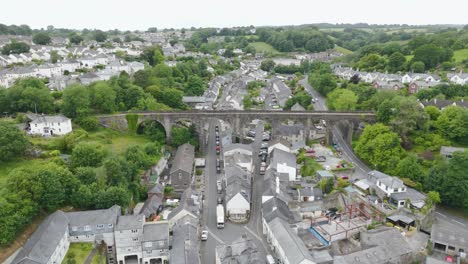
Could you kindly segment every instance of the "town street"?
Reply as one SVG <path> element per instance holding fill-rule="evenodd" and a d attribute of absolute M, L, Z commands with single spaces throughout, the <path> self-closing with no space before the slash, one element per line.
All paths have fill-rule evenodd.
<path fill-rule="evenodd" d="M 217 245 L 224 244 L 228 244 L 239 238 L 241 235 L 245 234 L 255 242 L 260 253 L 265 256 L 265 249 L 263 245 L 261 230 L 261 218 L 260 205 L 251 213 L 256 219 L 253 225 L 243 225 L 230 223 L 226 217 L 224 229 L 217 229 L 216 213 L 217 199 L 218 196 L 216 183 L 217 179 L 216 166 L 216 159 L 222 156 L 216 155 L 215 145 L 215 126 L 218 121 L 212 120 L 209 125 L 207 144 L 201 141 L 200 145 L 206 149 L 204 151 L 206 160 L 204 173 L 205 177 L 205 194 L 202 220 L 206 224 L 201 227 L 209 231 L 208 241 L 202 243 L 200 248 L 201 254 L 201 263 L 211 264 L 215 263 L 215 250 Z M 261 191 L 256 191 L 255 187 L 261 188 L 261 181 L 254 181 L 254 193 L 259 192 L 257 196 L 261 204 Z M 257 229 L 256 223 L 260 223 L 260 229 Z M 259 158 L 254 156 L 254 160 Z M 262 125 L 261 130 L 264 130 Z M 261 132 L 260 139 L 261 141 Z"/>

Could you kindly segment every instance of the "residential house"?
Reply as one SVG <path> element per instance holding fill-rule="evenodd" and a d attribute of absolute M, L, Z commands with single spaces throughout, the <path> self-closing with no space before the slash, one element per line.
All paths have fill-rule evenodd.
<path fill-rule="evenodd" d="M 288 180 L 291 181 L 296 181 L 297 179 L 297 163 L 295 154 L 279 149 L 274 149 L 271 154 L 270 163 L 269 168 L 274 168 L 277 173 L 282 174 L 287 174 L 288 176 Z"/>
<path fill-rule="evenodd" d="M 385 227 L 377 229 L 364 231 L 360 232 L 360 244 L 361 250 L 356 251 L 345 255 L 338 255 L 334 257 L 334 264 L 360 264 L 393 263 L 411 263 L 416 260 L 414 259 L 415 253 L 403 236 L 401 235 L 398 229 Z"/>
<path fill-rule="evenodd" d="M 430 88 L 442 84 L 439 82 L 433 82 L 417 81 L 413 81 L 408 84 L 408 90 L 409 94 L 414 94 L 420 91 L 420 90 Z"/>
<path fill-rule="evenodd" d="M 226 192 L 225 196 L 226 206 L 226 212 L 227 216 L 231 221 L 238 222 L 243 222 L 248 220 L 250 213 L 251 191 L 251 176 L 249 172 L 237 166 L 230 166 L 225 168 L 226 187 L 225 188 Z"/>
<path fill-rule="evenodd" d="M 406 187 L 400 179 L 396 177 L 387 175 L 387 174 L 375 170 L 368 173 L 368 180 L 371 182 L 388 197 L 389 196 L 393 193 L 397 193 L 406 192 L 407 188 Z"/>
<path fill-rule="evenodd" d="M 454 153 L 457 152 L 464 152 L 467 150 L 464 148 L 456 147 L 446 146 L 442 146 L 440 150 L 440 152 L 441 156 L 446 157 L 444 158 L 450 159 L 452 158 Z"/>
<path fill-rule="evenodd" d="M 253 166 L 252 155 L 253 151 L 251 145 L 241 144 L 230 144 L 223 147 L 224 165 L 225 169 L 227 167 L 238 166 L 249 172 L 252 172 Z"/>
<path fill-rule="evenodd" d="M 190 145 L 188 142 L 178 147 L 169 173 L 171 186 L 174 188 L 174 193 L 180 194 L 186 190 L 189 186 L 192 181 L 193 166 L 195 155 L 195 150 L 194 146 Z"/>
<path fill-rule="evenodd" d="M 277 78 L 272 78 L 272 81 L 271 92 L 276 100 L 278 104 L 281 108 L 285 106 L 286 102 L 292 95 L 291 90 L 281 79 Z"/>
<path fill-rule="evenodd" d="M 81 84 L 86 85 L 88 85 L 94 82 L 99 81 L 101 80 L 99 76 L 96 73 L 90 72 L 79 76 L 77 79 L 79 80 Z"/>
<path fill-rule="evenodd" d="M 441 110 L 445 109 L 446 107 L 453 106 L 458 106 L 464 108 L 468 108 L 468 102 L 463 99 L 462 99 L 459 101 L 455 101 L 439 99 L 435 99 L 431 100 L 425 100 L 419 101 L 420 105 L 424 108 L 428 106 L 433 106 Z"/>
<path fill-rule="evenodd" d="M 263 177 L 263 183 L 262 204 L 269 200 L 273 198 L 277 198 L 283 201 L 287 204 L 293 200 L 294 192 L 297 192 L 291 188 L 289 178 L 289 174 L 285 173 L 278 173 L 274 168 L 268 168 L 265 173 Z"/>
<path fill-rule="evenodd" d="M 58 64 L 61 66 L 62 72 L 64 72 L 66 71 L 70 73 L 74 72 L 78 69 L 80 69 L 80 62 L 79 62 L 75 60 L 66 60 L 68 61 L 63 61 Z"/>
<path fill-rule="evenodd" d="M 27 114 L 27 119 L 29 120 L 26 125 L 26 129 L 29 134 L 45 136 L 61 135 L 65 135 L 72 132 L 72 128 L 71 119 L 68 118 L 62 115 L 51 116 L 34 114 Z"/>
<path fill-rule="evenodd" d="M 457 84 L 463 85 L 467 83 L 468 83 L 468 73 L 458 72 L 460 73 L 448 73 L 447 75 L 447 79 L 448 77 L 449 81 Z"/>
<path fill-rule="evenodd" d="M 190 215 L 186 215 L 179 219 L 178 219 L 172 227 L 173 238 L 172 239 L 172 248 L 170 256 L 170 264 L 200 264 L 200 243 L 198 225 L 199 227 L 198 219 Z"/>
<path fill-rule="evenodd" d="M 148 197 L 147 199 L 139 211 L 134 213 L 138 214 L 142 214 L 144 215 L 146 219 L 151 219 L 156 216 L 161 212 L 163 208 L 164 188 L 165 187 L 158 183 L 156 185 L 152 187 L 148 193 Z"/>
<path fill-rule="evenodd" d="M 280 149 L 286 152 L 287 152 L 291 153 L 292 151 L 290 147 L 290 143 L 287 141 L 283 139 L 276 139 L 270 142 L 272 143 L 269 144 L 268 151 L 269 154 L 276 149 Z"/>
<path fill-rule="evenodd" d="M 298 197 L 298 201 L 304 202 L 320 200 L 323 198 L 323 194 L 321 189 L 316 187 L 310 186 L 301 186 L 303 187 L 297 189 Z"/>
<path fill-rule="evenodd" d="M 141 240 L 140 240 L 143 235 L 143 228 L 145 220 L 143 215 L 127 215 L 119 217 L 115 228 L 116 254 L 117 262 L 120 264 L 125 264 L 131 262 L 135 262 L 142 263 L 143 254 L 142 249 Z"/>
<path fill-rule="evenodd" d="M 165 263 L 169 261 L 169 254 L 170 244 L 168 223 L 165 221 L 161 222 L 148 222 L 144 224 L 143 229 L 143 233 L 141 237 L 142 251 L 142 264 Z"/>
<path fill-rule="evenodd" d="M 200 193 L 196 190 L 195 186 L 190 186 L 192 187 L 186 189 L 183 193 L 180 200 L 179 205 L 173 210 L 168 215 L 169 227 L 171 230 L 175 224 L 181 219 L 188 215 L 194 218 L 198 219 L 202 208 L 202 197 Z"/>
<path fill-rule="evenodd" d="M 256 244 L 250 239 L 246 235 L 242 235 L 242 236 L 229 244 L 223 244 L 216 246 L 215 261 L 216 264 L 231 264 L 235 263 L 250 264 L 254 264 L 261 263 L 265 262 L 263 257 L 258 250 Z"/>
<path fill-rule="evenodd" d="M 388 90 L 396 90 L 396 91 L 401 89 L 405 86 L 403 84 L 397 81 L 391 81 L 393 82 L 387 81 L 379 81 L 377 80 L 372 82 L 373 87 L 377 89 Z"/>
<path fill-rule="evenodd" d="M 13 264 L 36 263 L 61 263 L 69 247 L 70 242 L 93 242 L 99 244 L 103 242 L 110 246 L 114 246 L 114 229 L 121 210 L 119 206 L 114 206 L 108 209 L 89 211 L 70 212 L 66 213 L 59 210 L 50 215 L 43 221 L 24 245 L 12 262 Z"/>
<path fill-rule="evenodd" d="M 307 139 L 312 137 L 312 130 L 307 130 L 302 123 L 289 123 L 287 124 L 280 124 L 272 128 L 272 136 L 276 139 L 283 139 L 291 144 L 288 146 L 294 145 L 301 146 L 298 148 L 304 147 Z M 298 150 L 296 146 L 293 151 Z M 309 133 L 306 132 L 309 131 Z"/>
<path fill-rule="evenodd" d="M 316 262 L 307 248 L 304 243 L 290 226 L 287 221 L 280 217 L 275 217 L 264 225 L 264 232 L 271 247 L 277 258 L 279 263 L 298 264 L 315 264 Z"/>

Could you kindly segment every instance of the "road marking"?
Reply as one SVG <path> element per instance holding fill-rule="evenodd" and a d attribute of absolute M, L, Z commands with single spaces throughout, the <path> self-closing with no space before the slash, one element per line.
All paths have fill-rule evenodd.
<path fill-rule="evenodd" d="M 435 213 L 445 218 L 446 218 L 448 217 L 438 212 Z"/>
<path fill-rule="evenodd" d="M 224 241 L 219 238 L 219 237 L 214 234 L 214 232 L 213 232 L 208 228 L 207 228 L 209 232 L 213 237 L 214 238 L 221 244 L 225 244 Z"/>
<path fill-rule="evenodd" d="M 465 224 L 456 220 L 452 219 L 452 221 L 453 221 L 464 226 L 467 226 Z"/>
<path fill-rule="evenodd" d="M 245 229 L 256 238 L 260 241 L 263 241 L 262 238 L 261 238 L 250 229 L 249 227 L 245 226 L 244 227 Z"/>

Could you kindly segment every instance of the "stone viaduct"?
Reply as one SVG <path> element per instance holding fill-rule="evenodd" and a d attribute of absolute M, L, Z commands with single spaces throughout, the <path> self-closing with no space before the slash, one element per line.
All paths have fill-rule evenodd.
<path fill-rule="evenodd" d="M 205 126 L 210 120 L 219 119 L 230 123 L 236 135 L 240 135 L 243 127 L 253 120 L 258 119 L 263 120 L 270 123 L 273 127 L 285 121 L 290 120 L 303 123 L 306 129 L 305 134 L 309 134 L 310 130 L 314 129 L 313 123 L 320 120 L 325 120 L 327 123 L 327 141 L 331 143 L 332 135 L 331 128 L 336 124 L 341 130 L 346 140 L 350 143 L 352 139 L 353 132 L 358 126 L 359 122 L 373 122 L 375 119 L 375 113 L 371 112 L 344 112 L 322 111 L 279 111 L 257 110 L 216 110 L 192 111 L 169 111 L 139 112 L 123 113 L 108 115 L 101 115 L 97 117 L 100 125 L 117 130 L 124 131 L 128 131 L 128 126 L 127 115 L 137 115 L 137 127 L 146 120 L 157 121 L 163 126 L 166 132 L 167 141 L 171 141 L 170 134 L 173 125 L 180 121 L 189 120 L 195 125 L 201 139 L 206 139 L 206 133 Z"/>

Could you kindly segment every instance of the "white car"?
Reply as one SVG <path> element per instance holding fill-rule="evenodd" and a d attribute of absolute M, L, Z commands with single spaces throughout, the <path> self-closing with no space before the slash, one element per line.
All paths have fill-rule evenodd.
<path fill-rule="evenodd" d="M 201 241 L 207 241 L 208 237 L 208 232 L 207 230 L 203 230 L 201 234 Z"/>

